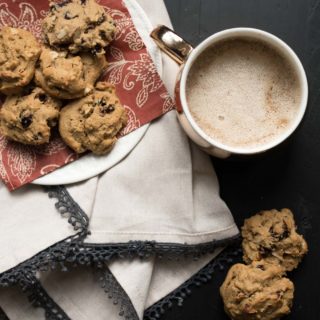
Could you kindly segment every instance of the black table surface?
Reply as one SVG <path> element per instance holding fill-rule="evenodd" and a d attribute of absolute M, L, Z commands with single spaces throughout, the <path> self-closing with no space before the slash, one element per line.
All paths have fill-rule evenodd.
<path fill-rule="evenodd" d="M 320 0 L 165 0 L 175 30 L 188 41 L 195 45 L 215 32 L 232 27 L 253 27 L 265 30 L 278 36 L 290 45 L 300 58 L 305 68 L 309 84 L 309 101 L 308 108 L 304 121 L 296 132 L 287 142 L 276 149 L 258 157 L 239 161 L 227 161 L 212 159 L 220 181 L 222 198 L 226 201 L 239 227 L 243 224 L 243 220 L 260 210 L 287 207 L 293 210 L 299 230 L 305 237 L 309 245 L 309 253 L 297 270 L 288 274 L 295 284 L 295 298 L 292 312 L 286 319 L 307 320 L 320 320 L 320 232 L 319 228 L 320 224 Z M 208 284 L 194 290 L 193 295 L 186 299 L 183 307 L 175 307 L 161 318 L 165 320 L 197 320 L 228 319 L 224 313 L 221 299 L 218 290 L 227 272 L 216 273 Z"/>

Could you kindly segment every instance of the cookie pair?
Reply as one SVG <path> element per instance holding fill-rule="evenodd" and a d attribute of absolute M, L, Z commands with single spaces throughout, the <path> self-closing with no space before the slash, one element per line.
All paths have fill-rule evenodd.
<path fill-rule="evenodd" d="M 292 212 L 288 209 L 284 209 L 280 211 L 275 210 L 267 211 L 263 211 L 245 221 L 242 231 L 243 240 L 242 245 L 244 254 L 243 259 L 249 265 L 237 264 L 231 267 L 224 282 L 221 287 L 220 291 L 224 304 L 226 313 L 233 319 L 250 320 L 263 319 L 268 320 L 277 319 L 289 313 L 293 302 L 294 286 L 292 282 L 285 276 L 286 272 L 292 270 L 297 267 L 308 250 L 307 244 L 303 237 L 296 232 L 296 228 Z"/>
<path fill-rule="evenodd" d="M 105 11 L 103 7 L 99 5 L 93 0 L 65 0 L 57 3 L 50 3 L 50 9 L 48 14 L 44 19 L 42 25 L 46 46 L 44 47 L 40 56 L 39 64 L 35 73 L 35 82 L 48 93 L 54 97 L 62 99 L 74 99 L 86 96 L 91 93 L 97 80 L 108 65 L 105 56 L 105 48 L 114 40 L 116 28 L 114 21 Z"/>
<path fill-rule="evenodd" d="M 115 92 L 115 88 L 112 84 L 104 82 L 99 82 L 96 86 L 92 93 L 83 98 L 73 101 L 65 106 L 60 110 L 62 104 L 61 100 L 54 98 L 46 93 L 42 88 L 30 86 L 25 88 L 23 92 L 18 95 L 12 95 L 7 97 L 0 111 L 0 129 L 2 134 L 17 142 L 32 145 L 39 145 L 49 142 L 51 130 L 57 124 L 59 118 L 59 130 L 61 136 L 68 146 L 78 153 L 82 153 L 89 150 L 98 155 L 105 154 L 110 150 L 117 140 L 117 133 L 126 125 L 127 119 L 127 115 Z"/>

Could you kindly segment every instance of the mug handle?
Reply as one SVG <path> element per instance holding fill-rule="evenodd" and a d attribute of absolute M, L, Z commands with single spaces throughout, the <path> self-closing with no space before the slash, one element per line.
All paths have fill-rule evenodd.
<path fill-rule="evenodd" d="M 192 45 L 177 35 L 174 31 L 163 25 L 160 25 L 153 30 L 150 35 L 154 40 L 160 49 L 166 53 L 169 56 L 176 62 L 180 65 L 184 63 L 187 59 L 189 55 L 194 49 Z"/>

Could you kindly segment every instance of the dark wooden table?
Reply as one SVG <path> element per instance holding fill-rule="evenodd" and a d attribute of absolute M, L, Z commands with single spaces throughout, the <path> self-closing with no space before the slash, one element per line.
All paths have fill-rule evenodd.
<path fill-rule="evenodd" d="M 220 180 L 222 197 L 227 202 L 239 227 L 245 218 L 262 209 L 289 207 L 294 211 L 299 230 L 308 241 L 310 252 L 298 269 L 288 275 L 294 281 L 296 290 L 293 311 L 287 319 L 303 320 L 320 320 L 320 314 L 320 202 L 320 0 L 165 0 L 176 31 L 186 39 L 195 45 L 213 33 L 227 28 L 244 26 L 259 28 L 270 32 L 281 38 L 293 48 L 304 64 L 308 78 L 310 92 L 308 110 L 303 123 L 290 140 L 276 149 L 264 155 L 244 161 L 224 161 L 212 159 Z M 183 307 L 175 307 L 161 319 L 167 320 L 198 320 L 228 319 L 224 312 L 218 289 L 224 278 L 225 272 L 215 274 L 212 282 L 195 290 L 192 296 L 187 299 Z"/>

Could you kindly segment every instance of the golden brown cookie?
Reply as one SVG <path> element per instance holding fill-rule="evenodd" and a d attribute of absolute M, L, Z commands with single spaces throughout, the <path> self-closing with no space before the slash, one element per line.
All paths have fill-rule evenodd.
<path fill-rule="evenodd" d="M 36 70 L 35 76 L 35 80 L 38 86 L 42 87 L 46 92 L 55 97 L 63 99 L 73 99 L 80 98 L 90 93 L 93 89 L 95 83 L 107 66 L 107 62 L 104 55 L 99 56 L 94 56 L 88 53 L 83 53 L 78 56 L 69 55 L 66 51 L 62 52 L 56 51 L 46 47 L 42 51 L 40 58 L 40 62 L 39 66 Z"/>
<path fill-rule="evenodd" d="M 41 50 L 40 46 L 34 36 L 26 30 L 8 27 L 2 27 L 0 31 L 0 92 L 8 95 L 17 93 L 32 80 L 35 70 L 35 65 L 40 54 Z"/>
<path fill-rule="evenodd" d="M 8 96 L 0 110 L 0 132 L 2 134 L 10 139 L 24 144 L 37 145 L 43 144 L 49 142 L 51 132 L 51 128 L 57 124 L 61 105 L 60 101 L 51 97 L 40 88 L 31 86 L 26 88 L 21 94 L 17 95 Z"/>
<path fill-rule="evenodd" d="M 50 7 L 50 11 L 48 15 L 43 21 L 43 31 L 47 42 L 50 46 L 67 49 L 72 53 L 77 53 L 80 51 L 89 51 L 94 54 L 99 55 L 105 53 L 104 48 L 115 38 L 115 25 L 113 20 L 105 11 L 103 7 L 99 5 L 93 0 L 64 0 L 59 3 L 51 3 Z"/>
<path fill-rule="evenodd" d="M 110 150 L 117 140 L 117 133 L 127 124 L 127 118 L 125 110 L 121 104 L 116 94 L 114 85 L 104 82 L 99 82 L 93 93 L 81 99 L 72 102 L 62 109 L 60 117 L 59 130 L 61 136 L 68 146 L 78 153 L 82 153 L 89 150 L 98 155 L 105 154 Z"/>
<path fill-rule="evenodd" d="M 285 270 L 290 271 L 297 267 L 301 260 L 308 250 L 307 244 L 303 237 L 296 232 L 296 227 L 292 212 L 288 209 L 283 209 L 280 211 L 274 210 L 266 211 L 262 211 L 254 216 L 246 220 L 242 229 L 242 233 L 243 241 L 242 245 L 244 253 L 243 259 L 247 263 L 249 263 L 263 259 L 267 262 L 282 266 Z"/>
<path fill-rule="evenodd" d="M 291 281 L 283 276 L 283 270 L 281 267 L 269 264 L 263 261 L 254 262 L 250 265 L 238 264 L 233 265 L 230 269 L 225 280 L 220 289 L 220 293 L 223 300 L 226 313 L 234 320 L 267 320 L 278 319 L 283 316 L 290 313 L 290 309 L 292 305 L 294 290 L 294 286 Z"/>

